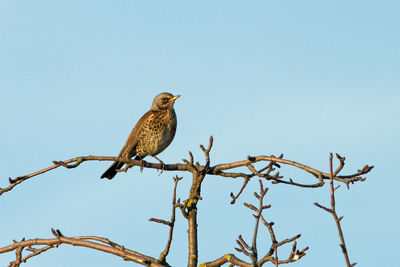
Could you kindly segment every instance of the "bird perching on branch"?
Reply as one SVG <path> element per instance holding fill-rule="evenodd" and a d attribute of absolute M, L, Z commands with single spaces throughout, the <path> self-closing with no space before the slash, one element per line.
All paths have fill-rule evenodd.
<path fill-rule="evenodd" d="M 127 161 L 134 156 L 136 160 L 141 160 L 147 156 L 152 156 L 162 163 L 156 156 L 168 147 L 172 141 L 175 135 L 177 124 L 177 120 L 174 108 L 174 102 L 180 95 L 173 96 L 172 94 L 166 92 L 156 95 L 149 111 L 144 114 L 136 124 L 127 139 L 119 155 Z M 103 174 L 100 178 L 105 178 L 112 179 L 117 174 L 117 170 L 121 169 L 125 163 L 123 162 L 115 161 Z"/>

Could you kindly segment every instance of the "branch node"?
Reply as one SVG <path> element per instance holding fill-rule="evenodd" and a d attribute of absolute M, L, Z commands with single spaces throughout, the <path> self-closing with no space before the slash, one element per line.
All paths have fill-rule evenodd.
<path fill-rule="evenodd" d="M 247 158 L 250 162 L 255 162 L 256 158 L 257 157 L 251 156 L 248 155 Z"/>

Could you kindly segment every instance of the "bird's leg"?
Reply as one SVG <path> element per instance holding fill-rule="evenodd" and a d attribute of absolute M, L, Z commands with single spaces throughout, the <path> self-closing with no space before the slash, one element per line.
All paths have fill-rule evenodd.
<path fill-rule="evenodd" d="M 163 161 L 162 161 L 158 158 L 155 156 L 151 156 L 154 158 L 158 161 L 159 161 L 159 162 L 161 165 L 161 172 L 158 174 L 161 175 L 165 169 L 165 165 Z"/>
<path fill-rule="evenodd" d="M 125 162 L 125 167 L 120 170 L 126 172 L 127 172 L 128 169 L 134 166 L 130 163 L 130 157 L 126 155 L 124 157 L 123 155 L 123 159 Z"/>
<path fill-rule="evenodd" d="M 115 170 L 117 172 L 127 172 L 128 169 L 134 166 L 130 162 L 130 158 L 127 156 L 122 156 L 121 155 L 122 159 L 123 160 L 118 162 L 123 163 L 122 166 Z"/>

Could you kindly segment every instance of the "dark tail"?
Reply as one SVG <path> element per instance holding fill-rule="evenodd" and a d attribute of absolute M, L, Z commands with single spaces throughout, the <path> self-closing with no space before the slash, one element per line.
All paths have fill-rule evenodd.
<path fill-rule="evenodd" d="M 112 179 L 117 173 L 117 171 L 116 170 L 121 168 L 125 163 L 116 161 L 102 174 L 101 178 L 105 178 Z"/>

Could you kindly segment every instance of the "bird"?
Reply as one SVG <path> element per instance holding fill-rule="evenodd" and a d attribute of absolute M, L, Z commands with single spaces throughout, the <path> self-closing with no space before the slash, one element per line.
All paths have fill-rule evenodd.
<path fill-rule="evenodd" d="M 177 119 L 174 107 L 175 100 L 181 96 L 179 95 L 173 95 L 167 92 L 164 92 L 157 95 L 154 99 L 150 109 L 141 117 L 132 130 L 119 154 L 124 160 L 128 160 L 133 157 L 137 160 L 141 160 L 147 156 L 151 156 L 158 160 L 163 166 L 163 162 L 156 157 L 156 156 L 168 147 L 174 138 L 176 131 L 177 123 Z M 121 169 L 125 163 L 118 161 L 114 161 L 112 165 L 102 174 L 101 178 L 105 178 L 112 179 L 117 174 L 117 170 Z"/>

